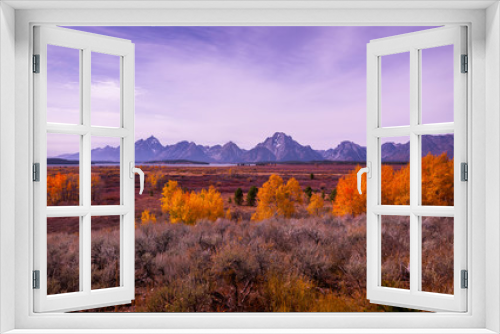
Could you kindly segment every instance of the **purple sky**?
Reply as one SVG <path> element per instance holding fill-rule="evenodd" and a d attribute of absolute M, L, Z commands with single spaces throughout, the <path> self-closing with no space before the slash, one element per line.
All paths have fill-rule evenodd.
<path fill-rule="evenodd" d="M 231 140 L 243 148 L 249 149 L 277 131 L 285 132 L 304 145 L 310 145 L 315 149 L 325 149 L 334 147 L 343 140 L 351 140 L 362 145 L 366 145 L 366 45 L 371 40 L 430 28 L 428 27 L 74 27 L 74 29 L 133 40 L 136 50 L 136 139 L 157 136 L 164 145 L 186 140 L 205 145 L 223 144 Z M 423 54 L 423 122 L 452 121 L 453 99 L 453 77 L 449 63 L 452 47 L 441 47 Z M 408 121 L 408 59 L 403 55 L 383 57 L 382 99 L 383 125 L 406 125 Z M 71 93 L 78 89 L 78 57 L 68 59 L 67 52 L 52 52 L 55 66 L 49 69 L 49 109 L 56 115 L 48 120 L 70 122 L 71 115 L 78 117 L 75 98 Z M 120 91 L 114 59 L 95 58 L 93 54 L 92 75 L 92 115 L 95 125 L 116 125 L 116 99 Z M 67 147 L 51 145 L 52 154 L 69 152 Z"/>

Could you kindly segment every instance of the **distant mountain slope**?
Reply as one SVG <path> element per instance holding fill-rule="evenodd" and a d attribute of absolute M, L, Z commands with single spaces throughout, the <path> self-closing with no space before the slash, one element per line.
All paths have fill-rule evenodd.
<path fill-rule="evenodd" d="M 275 157 L 275 161 L 281 162 L 292 161 L 319 161 L 323 160 L 323 157 L 309 146 L 303 146 L 284 133 L 278 132 L 271 137 L 266 138 L 264 142 L 258 144 L 256 147 L 263 147 L 269 150 Z"/>
<path fill-rule="evenodd" d="M 361 162 L 366 161 L 366 147 L 361 146 L 353 142 L 349 141 L 343 141 L 335 149 L 331 149 L 321 152 L 322 157 L 326 160 L 333 161 L 346 161 Z"/>
<path fill-rule="evenodd" d="M 343 162 L 366 162 L 366 148 L 350 141 L 343 141 L 337 147 L 326 150 L 314 150 L 309 145 L 305 146 L 300 144 L 291 137 L 282 132 L 278 132 L 249 150 L 241 149 L 233 142 L 229 142 L 223 145 L 206 146 L 198 145 L 194 142 L 182 141 L 176 144 L 163 146 L 158 139 L 153 136 L 146 139 L 140 139 L 135 143 L 136 157 L 136 162 L 159 161 L 188 161 L 208 163 L 229 163 L 286 162 L 336 161 Z M 422 155 L 429 153 L 436 155 L 446 152 L 450 158 L 453 158 L 453 151 L 454 139 L 453 135 L 422 136 Z M 382 162 L 409 162 L 409 143 L 399 143 L 387 142 L 382 145 Z M 120 151 L 119 147 L 104 146 L 106 147 L 93 149 L 91 153 L 92 161 L 101 161 L 118 162 L 120 158 Z M 60 155 L 54 158 L 77 161 L 80 157 L 78 153 Z"/>
<path fill-rule="evenodd" d="M 136 161 L 150 161 L 156 158 L 158 154 L 162 152 L 164 148 L 158 139 L 153 136 L 151 136 L 145 140 L 143 139 L 136 141 L 135 146 L 135 155 Z"/>

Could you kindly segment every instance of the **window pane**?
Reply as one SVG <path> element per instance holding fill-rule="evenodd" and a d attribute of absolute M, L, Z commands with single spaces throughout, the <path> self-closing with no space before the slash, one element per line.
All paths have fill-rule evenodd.
<path fill-rule="evenodd" d="M 454 151 L 454 134 L 447 134 L 445 135 L 425 135 L 421 136 L 422 148 L 422 187 L 421 191 L 422 195 L 422 205 L 443 206 L 454 206 L 454 161 L 453 157 Z"/>
<path fill-rule="evenodd" d="M 398 54 L 382 56 L 381 61 L 381 124 L 382 127 L 398 126 L 410 125 L 410 56 L 408 52 Z"/>
<path fill-rule="evenodd" d="M 91 142 L 92 149 L 91 154 L 92 165 L 91 169 L 92 175 L 92 192 L 91 205 L 119 205 L 120 203 L 120 145 L 121 139 L 112 137 L 97 137 L 93 136 Z"/>
<path fill-rule="evenodd" d="M 382 286 L 406 289 L 410 289 L 410 217 L 406 216 L 381 216 L 381 230 L 382 234 L 381 239 L 381 270 L 382 276 L 381 278 Z"/>
<path fill-rule="evenodd" d="M 381 146 L 381 157 L 382 161 L 381 172 L 381 205 L 410 205 L 410 172 L 409 159 L 410 149 L 409 136 L 404 137 L 399 137 L 383 138 L 380 140 Z"/>
<path fill-rule="evenodd" d="M 94 126 L 99 126 L 120 127 L 121 90 L 120 77 L 120 57 L 116 56 L 92 52 L 91 59 L 91 69 L 92 73 L 91 86 L 91 124 Z"/>
<path fill-rule="evenodd" d="M 60 134 L 55 134 L 49 133 L 47 136 L 47 206 L 58 206 L 79 205 L 79 178 L 80 177 L 79 168 L 80 136 L 76 135 Z"/>
<path fill-rule="evenodd" d="M 421 100 L 422 124 L 431 123 L 454 122 L 454 100 L 453 45 L 439 47 L 421 50 Z"/>
<path fill-rule="evenodd" d="M 78 124 L 80 123 L 80 50 L 57 46 L 47 45 L 47 122 Z"/>
<path fill-rule="evenodd" d="M 116 287 L 120 286 L 120 216 L 95 216 L 91 218 L 92 237 L 91 246 L 92 286 L 93 290 L 98 289 Z"/>
<path fill-rule="evenodd" d="M 47 294 L 50 295 L 79 291 L 79 234 L 80 217 L 58 217 L 56 218 L 47 218 Z"/>
<path fill-rule="evenodd" d="M 453 294 L 454 274 L 454 219 L 451 217 L 422 217 L 422 291 L 451 294 Z"/>

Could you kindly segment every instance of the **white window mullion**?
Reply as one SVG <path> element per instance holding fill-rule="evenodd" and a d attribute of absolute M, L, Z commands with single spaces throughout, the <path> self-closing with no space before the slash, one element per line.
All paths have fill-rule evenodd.
<path fill-rule="evenodd" d="M 135 256 L 135 175 L 130 178 L 132 165 L 135 163 L 135 144 L 134 127 L 135 121 L 134 117 L 135 101 L 134 89 L 135 83 L 135 48 L 133 44 L 131 46 L 132 51 L 121 57 L 121 83 L 122 87 L 121 92 L 121 126 L 127 133 L 122 140 L 121 152 L 122 188 L 122 204 L 128 213 L 121 217 L 121 227 L 120 254 L 123 264 L 120 268 L 121 273 L 120 277 L 121 285 L 127 289 L 127 293 L 130 299 L 134 299 L 135 293 L 135 282 L 134 278 L 135 268 L 134 262 Z"/>
<path fill-rule="evenodd" d="M 413 132 L 419 122 L 419 73 L 419 58 L 417 49 L 413 48 L 410 51 L 410 127 L 412 130 L 410 134 L 410 207 L 413 208 L 418 205 L 419 199 L 419 157 L 418 153 L 419 149 L 419 136 Z M 420 254 L 419 243 L 416 236 L 419 235 L 418 217 L 412 212 L 410 215 L 410 290 L 412 294 L 417 292 L 420 284 Z"/>
<path fill-rule="evenodd" d="M 83 62 L 81 79 L 82 81 L 82 125 L 88 131 L 82 135 L 82 144 L 80 164 L 81 176 L 80 192 L 84 208 L 88 210 L 91 206 L 91 135 L 89 130 L 91 123 L 90 114 L 91 116 L 91 52 L 88 48 L 83 50 Z M 80 279 L 83 285 L 83 292 L 90 295 L 91 289 L 91 215 L 89 209 L 86 213 L 81 220 L 82 224 L 82 232 L 80 236 L 80 252 L 82 261 L 80 263 Z"/>
<path fill-rule="evenodd" d="M 380 106 L 380 74 L 381 63 L 380 58 L 371 53 L 367 48 L 367 96 L 373 103 L 368 104 L 367 117 L 367 162 L 371 162 L 372 168 L 372 178 L 367 180 L 367 261 L 367 299 L 373 299 L 373 293 L 380 284 L 381 275 L 379 265 L 381 260 L 380 247 L 380 219 L 373 209 L 381 203 L 378 202 L 380 191 L 380 183 L 378 178 L 380 167 L 380 150 L 379 139 L 372 134 L 379 126 L 381 120 L 379 112 Z"/>

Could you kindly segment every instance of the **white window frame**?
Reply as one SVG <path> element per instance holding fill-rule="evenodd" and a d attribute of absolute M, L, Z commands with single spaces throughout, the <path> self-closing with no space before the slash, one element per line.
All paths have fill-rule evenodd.
<path fill-rule="evenodd" d="M 372 303 L 412 308 L 431 311 L 455 311 L 462 312 L 467 310 L 467 290 L 461 287 L 461 270 L 467 270 L 467 252 L 464 246 L 467 244 L 467 182 L 461 181 L 461 163 L 467 163 L 467 133 L 466 126 L 467 104 L 467 76 L 472 73 L 461 73 L 461 56 L 467 54 L 466 27 L 457 25 L 452 25 L 402 35 L 373 40 L 367 45 L 367 164 L 370 169 L 367 181 L 367 297 Z M 453 45 L 452 63 L 454 82 L 453 86 L 454 94 L 453 121 L 448 123 L 422 124 L 422 50 L 438 47 L 445 45 Z M 453 217 L 453 273 L 454 294 L 447 294 L 422 291 L 422 235 L 421 224 L 423 216 L 436 217 Z M 421 163 L 422 150 L 421 135 L 454 133 L 454 206 L 426 206 L 421 203 L 422 168 Z M 408 290 L 381 286 L 382 270 L 382 217 L 391 215 L 409 217 L 410 286 Z M 384 113 L 381 109 L 383 57 L 387 55 L 400 54 L 407 51 L 409 55 L 409 125 L 383 127 L 381 122 Z M 381 153 L 382 138 L 409 137 L 410 147 L 410 178 L 409 205 L 383 205 L 382 198 L 381 180 L 382 160 Z"/>
<path fill-rule="evenodd" d="M 34 86 L 34 141 L 33 146 L 34 162 L 39 164 L 39 182 L 33 183 L 34 218 L 33 222 L 34 240 L 33 257 L 34 269 L 39 271 L 40 279 L 39 289 L 34 290 L 34 312 L 69 311 L 87 309 L 95 307 L 130 303 L 135 297 L 135 204 L 134 175 L 132 171 L 135 161 L 134 108 L 134 68 L 135 64 L 134 44 L 127 40 L 104 36 L 57 27 L 42 26 L 34 26 L 34 53 L 39 55 L 39 73 L 33 76 Z M 48 44 L 78 50 L 80 61 L 80 120 L 78 124 L 66 124 L 47 122 L 47 52 Z M 48 217 L 77 217 L 79 221 L 79 291 L 70 293 L 47 295 L 47 221 Z M 79 158 L 79 205 L 67 206 L 47 206 L 47 134 L 68 134 L 78 137 L 80 143 Z M 91 57 L 94 52 L 104 54 L 113 55 L 119 58 L 120 114 L 120 127 L 93 126 L 91 118 Z M 96 216 L 120 216 L 119 229 L 119 263 L 120 279 L 119 286 L 94 290 L 91 286 L 91 219 Z M 115 205 L 91 205 L 91 147 L 92 135 L 118 139 L 120 143 L 120 203 Z"/>
<path fill-rule="evenodd" d="M 69 333 L 84 328 L 95 334 L 114 329 L 118 332 L 144 333 L 146 328 L 176 332 L 180 327 L 199 332 L 210 328 L 214 332 L 247 332 L 250 327 L 256 332 L 340 332 L 344 328 L 355 334 L 355 328 L 364 333 L 379 332 L 416 332 L 411 328 L 419 328 L 422 333 L 454 332 L 479 333 L 500 332 L 500 231 L 498 224 L 500 217 L 500 176 L 498 170 L 500 159 L 499 113 L 500 103 L 500 14 L 497 1 L 452 1 L 415 2 L 409 1 L 387 2 L 353 2 L 343 1 L 321 2 L 282 2 L 256 3 L 234 1 L 232 5 L 213 1 L 203 2 L 203 9 L 199 3 L 122 2 L 122 6 L 163 7 L 139 11 L 135 9 L 115 9 L 121 5 L 106 1 L 58 2 L 7 1 L 0 4 L 0 29 L 0 49 L 0 95 L 0 219 L 0 270 L 0 309 L 1 331 L 16 329 L 15 333 L 36 333 L 38 329 L 65 329 L 60 332 Z M 425 25 L 466 24 L 469 29 L 469 53 L 470 58 L 468 131 L 471 135 L 468 144 L 470 159 L 469 208 L 468 212 L 470 241 L 468 245 L 469 263 L 468 313 L 404 314 L 367 314 L 351 313 L 325 314 L 34 314 L 31 285 L 32 205 L 31 161 L 32 151 L 32 77 L 29 71 L 32 40 L 32 27 L 36 24 L 81 25 L 363 25 Z M 10 6 L 36 9 L 13 10 Z M 15 186 L 14 204 L 10 197 Z M 115 10 L 101 10 L 107 6 Z M 15 135 L 9 128 L 15 128 Z M 11 69 L 15 64 L 15 74 Z M 15 171 L 15 179 L 10 173 Z"/>

